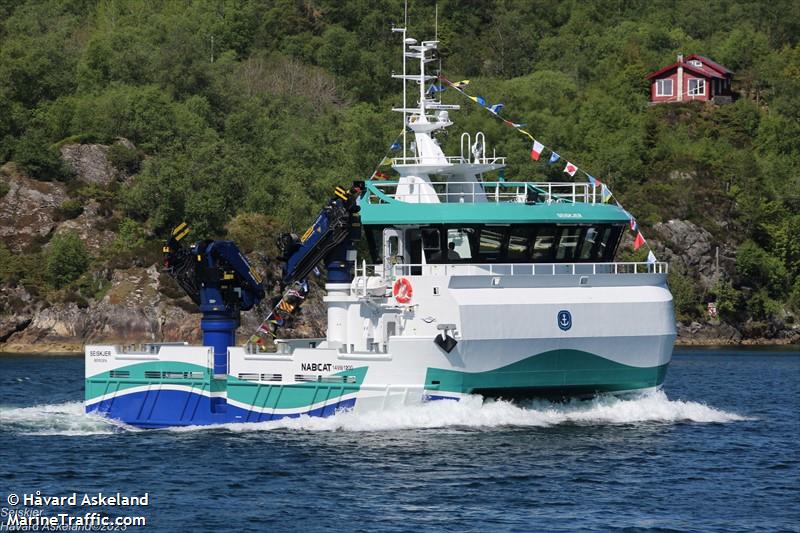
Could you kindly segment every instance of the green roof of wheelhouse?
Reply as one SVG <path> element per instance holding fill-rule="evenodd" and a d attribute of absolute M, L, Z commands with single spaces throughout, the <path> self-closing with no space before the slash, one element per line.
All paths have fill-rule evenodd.
<path fill-rule="evenodd" d="M 361 223 L 367 225 L 440 224 L 505 224 L 538 223 L 584 224 L 595 223 L 628 223 L 629 215 L 617 205 L 563 202 L 527 204 L 510 202 L 460 203 L 406 203 L 384 195 L 369 186 L 361 203 Z M 378 197 L 382 203 L 370 203 L 371 197 Z"/>

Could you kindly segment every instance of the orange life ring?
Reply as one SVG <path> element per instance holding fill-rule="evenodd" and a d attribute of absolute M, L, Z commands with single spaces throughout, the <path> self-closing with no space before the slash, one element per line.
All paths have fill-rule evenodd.
<path fill-rule="evenodd" d="M 394 284 L 393 289 L 393 294 L 397 302 L 403 304 L 408 303 L 411 299 L 413 295 L 413 288 L 411 282 L 406 278 L 398 278 Z"/>

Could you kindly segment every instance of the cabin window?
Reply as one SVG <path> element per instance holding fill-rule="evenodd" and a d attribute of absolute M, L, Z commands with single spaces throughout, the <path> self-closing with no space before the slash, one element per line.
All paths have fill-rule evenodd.
<path fill-rule="evenodd" d="M 448 261 L 455 261 L 469 259 L 473 259 L 473 245 L 475 238 L 475 228 L 448 228 L 447 233 Z"/>
<path fill-rule="evenodd" d="M 700 68 L 703 66 L 701 61 L 697 60 L 690 60 L 689 63 L 691 65 Z"/>
<path fill-rule="evenodd" d="M 555 232 L 556 228 L 552 226 L 542 228 L 537 232 L 533 247 L 532 261 L 537 262 L 544 261 L 552 259 L 552 253 L 555 240 Z"/>
<path fill-rule="evenodd" d="M 562 227 L 560 232 L 560 236 L 556 256 L 556 260 L 570 260 L 575 258 L 578 244 L 582 229 L 581 227 Z"/>
<path fill-rule="evenodd" d="M 673 96 L 673 79 L 661 79 L 656 81 L 656 96 Z"/>
<path fill-rule="evenodd" d="M 599 231 L 594 227 L 589 227 L 587 230 L 582 242 L 579 257 L 582 260 L 588 260 L 593 259 L 592 252 L 595 248 Z"/>
<path fill-rule="evenodd" d="M 690 96 L 705 95 L 705 79 L 693 78 L 688 80 L 688 93 Z"/>
<path fill-rule="evenodd" d="M 422 232 L 422 241 L 423 251 L 427 262 L 441 262 L 442 258 L 442 249 L 440 235 L 440 230 L 437 228 L 425 228 L 421 230 Z"/>
<path fill-rule="evenodd" d="M 529 258 L 533 229 L 525 226 L 513 226 L 510 231 L 507 252 L 507 257 L 510 262 L 527 262 Z"/>
<path fill-rule="evenodd" d="M 479 247 L 479 253 L 482 259 L 491 261 L 499 259 L 502 252 L 502 248 L 505 238 L 507 227 L 483 227 L 480 232 Z"/>

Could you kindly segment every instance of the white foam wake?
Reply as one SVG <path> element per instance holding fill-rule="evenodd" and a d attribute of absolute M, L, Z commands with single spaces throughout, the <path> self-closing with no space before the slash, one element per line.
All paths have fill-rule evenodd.
<path fill-rule="evenodd" d="M 659 423 L 667 424 L 687 422 L 700 423 L 722 423 L 749 420 L 743 416 L 691 401 L 670 400 L 662 390 L 629 398 L 601 397 L 588 401 L 575 401 L 559 404 L 537 401 L 520 404 L 499 400 L 484 400 L 479 396 L 468 397 L 460 401 L 437 401 L 379 412 L 360 413 L 354 412 L 342 412 L 328 418 L 303 417 L 262 423 L 224 424 L 227 430 L 239 432 L 282 429 L 312 431 L 386 431 L 410 429 L 452 428 L 547 427 L 562 424 L 593 425 L 613 425 Z M 0 431 L 11 431 L 15 433 L 43 435 L 87 435 L 110 434 L 135 429 L 97 415 L 85 414 L 82 401 L 26 407 L 0 406 Z M 176 429 L 172 431 L 191 431 L 216 429 L 221 426 L 194 426 Z"/>
<path fill-rule="evenodd" d="M 588 401 L 575 401 L 559 404 L 541 401 L 518 404 L 500 400 L 484 400 L 479 396 L 468 397 L 460 401 L 437 401 L 380 412 L 342 412 L 328 418 L 302 417 L 255 424 L 225 424 L 225 428 L 232 431 L 250 431 L 284 429 L 315 431 L 382 431 L 455 427 L 467 428 L 530 427 L 547 427 L 561 424 L 604 425 L 693 422 L 698 423 L 722 423 L 749 420 L 744 416 L 710 407 L 702 403 L 689 401 L 669 400 L 664 392 L 658 391 L 629 398 L 601 397 Z M 176 431 L 189 431 L 201 428 L 177 428 Z"/>
<path fill-rule="evenodd" d="M 0 431 L 10 431 L 21 434 L 52 435 L 91 435 L 116 433 L 129 428 L 115 421 L 93 414 L 86 414 L 83 402 L 77 401 L 67 403 L 38 405 L 27 407 L 0 406 Z"/>

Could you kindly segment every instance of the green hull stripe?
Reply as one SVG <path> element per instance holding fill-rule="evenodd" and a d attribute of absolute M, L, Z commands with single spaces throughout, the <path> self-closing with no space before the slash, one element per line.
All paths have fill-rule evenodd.
<path fill-rule="evenodd" d="M 108 394 L 139 386 L 153 384 L 174 384 L 193 387 L 201 391 L 215 391 L 219 389 L 218 380 L 211 380 L 211 368 L 189 363 L 169 361 L 148 361 L 118 368 L 110 371 L 100 373 L 85 379 L 85 400 L 90 400 Z M 145 372 L 202 373 L 202 377 L 176 378 L 171 377 L 159 378 L 145 377 Z M 129 372 L 128 377 L 111 376 L 112 373 Z"/>
<path fill-rule="evenodd" d="M 85 400 L 89 401 L 108 394 L 123 392 L 128 389 L 145 385 L 168 384 L 191 387 L 201 394 L 205 392 L 227 392 L 228 399 L 261 408 L 286 409 L 305 407 L 321 402 L 335 399 L 359 391 L 364 381 L 368 367 L 362 367 L 340 372 L 334 375 L 355 377 L 355 383 L 341 383 L 312 382 L 287 385 L 264 383 L 242 380 L 230 375 L 224 380 L 212 379 L 210 368 L 188 363 L 168 361 L 155 361 L 135 364 L 100 373 L 85 379 Z M 202 373 L 203 378 L 177 378 L 169 377 L 161 378 L 145 377 L 146 372 Z M 111 373 L 128 372 L 128 377 L 111 376 Z"/>
<path fill-rule="evenodd" d="M 366 375 L 368 367 L 360 367 L 334 374 L 338 376 L 355 376 L 355 383 L 335 383 L 313 382 L 285 385 L 267 384 L 240 380 L 232 376 L 228 376 L 228 399 L 259 408 L 276 409 L 289 409 L 309 406 L 317 403 L 336 399 L 348 394 L 355 393 L 359 391 Z"/>
<path fill-rule="evenodd" d="M 620 391 L 653 387 L 663 384 L 668 364 L 645 368 L 635 367 L 615 362 L 596 355 L 581 351 L 564 349 L 542 353 L 494 370 L 474 373 L 435 368 L 428 368 L 426 376 L 426 389 L 445 392 L 470 393 L 485 391 L 509 391 L 529 389 L 551 390 L 555 389 L 583 391 Z"/>

